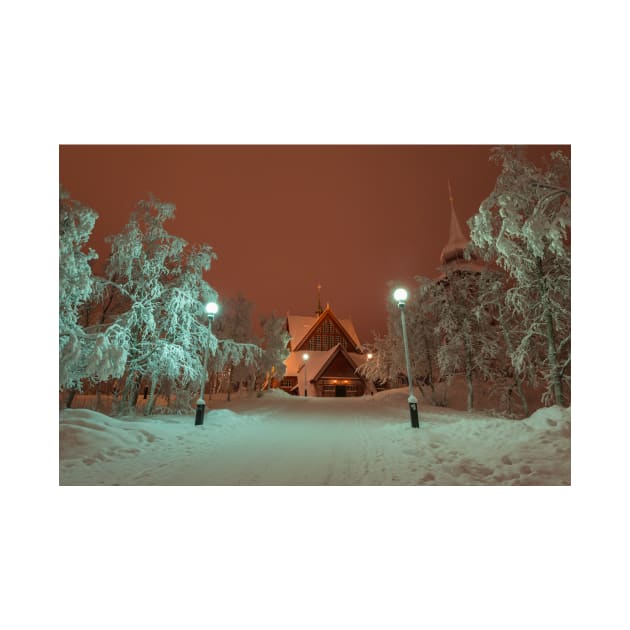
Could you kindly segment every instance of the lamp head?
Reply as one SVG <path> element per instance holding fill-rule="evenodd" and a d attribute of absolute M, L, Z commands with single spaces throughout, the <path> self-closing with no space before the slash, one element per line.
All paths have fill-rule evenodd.
<path fill-rule="evenodd" d="M 302 357 L 304 361 L 307 361 L 309 359 L 309 355 L 308 353 L 304 353 Z"/>
<path fill-rule="evenodd" d="M 217 312 L 218 312 L 219 308 L 218 304 L 215 302 L 210 302 L 205 305 L 205 309 L 208 314 L 212 319 Z"/>
<path fill-rule="evenodd" d="M 408 297 L 408 293 L 406 289 L 402 288 L 399 288 L 394 291 L 393 297 L 397 302 L 399 307 L 404 305 Z"/>

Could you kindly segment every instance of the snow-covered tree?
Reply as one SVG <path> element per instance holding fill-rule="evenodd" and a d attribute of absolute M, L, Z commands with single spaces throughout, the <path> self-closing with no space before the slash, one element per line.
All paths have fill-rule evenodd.
<path fill-rule="evenodd" d="M 438 354 L 438 360 L 441 376 L 446 378 L 463 373 L 466 379 L 467 391 L 467 408 L 470 412 L 474 407 L 474 379 L 492 380 L 495 360 L 499 351 L 496 333 L 492 328 L 490 315 L 483 309 L 479 309 L 478 273 L 450 268 L 446 265 L 442 268 L 444 276 L 440 281 L 432 284 L 432 293 L 437 303 L 438 312 L 436 329 L 440 339 Z"/>
<path fill-rule="evenodd" d="M 437 329 L 437 322 L 439 315 L 439 302 L 436 298 L 434 282 L 425 277 L 417 276 L 416 280 L 418 284 L 416 291 L 412 292 L 408 304 L 410 308 L 406 306 L 410 357 L 414 374 L 421 384 L 420 391 L 425 396 L 425 386 L 429 386 L 431 404 L 440 404 L 435 387 L 436 382 L 439 378 L 439 364 L 438 359 L 439 337 Z"/>
<path fill-rule="evenodd" d="M 435 389 L 437 374 L 435 319 L 435 301 L 432 294 L 432 282 L 425 278 L 417 277 L 418 287 L 416 291 L 412 291 L 405 307 L 405 316 L 413 383 L 418 388 L 423 396 L 428 397 L 432 404 L 440 404 Z M 402 335 L 400 310 L 393 301 L 388 300 L 386 308 L 388 313 L 386 336 L 375 335 L 374 340 L 365 346 L 364 350 L 373 353 L 374 358 L 360 366 L 357 372 L 370 381 L 397 384 L 407 377 L 405 356 Z"/>
<path fill-rule="evenodd" d="M 401 338 L 392 333 L 395 325 L 391 314 L 388 314 L 388 332 L 383 336 L 375 332 L 372 341 L 363 345 L 362 350 L 373 355 L 372 359 L 364 363 L 357 368 L 357 373 L 367 380 L 377 384 L 398 384 L 405 369 L 404 351 Z"/>
<path fill-rule="evenodd" d="M 216 372 L 225 374 L 225 386 L 228 402 L 231 398 L 233 385 L 249 378 L 253 375 L 257 361 L 262 355 L 262 350 L 254 342 L 252 327 L 252 315 L 254 304 L 248 300 L 239 292 L 236 297 L 228 298 L 224 303 L 221 314 L 214 328 L 219 340 L 219 345 L 211 361 Z"/>
<path fill-rule="evenodd" d="M 214 255 L 208 245 L 201 245 L 191 248 L 185 247 L 182 257 L 182 264 L 166 280 L 162 297 L 159 303 L 159 313 L 156 327 L 159 332 L 154 351 L 148 359 L 146 375 L 150 380 L 150 392 L 144 414 L 152 413 L 155 400 L 156 389 L 161 380 L 175 384 L 175 389 L 180 391 L 190 383 L 196 383 L 199 378 L 199 371 L 206 368 L 198 361 L 204 356 L 205 346 L 209 346 L 209 352 L 216 352 L 218 342 L 213 334 L 208 335 L 207 315 L 201 307 L 208 301 L 217 299 L 216 293 L 203 280 L 203 272 L 209 269 Z"/>
<path fill-rule="evenodd" d="M 96 252 L 86 246 L 98 216 L 96 212 L 75 200 L 71 200 L 69 194 L 60 187 L 59 211 L 59 388 L 76 387 L 84 375 L 85 353 L 85 335 L 78 321 L 80 307 L 89 300 L 93 292 L 94 282 L 90 260 L 97 258 Z"/>
<path fill-rule="evenodd" d="M 60 388 L 71 390 L 67 405 L 71 405 L 74 394 L 86 382 L 98 382 L 122 375 L 126 359 L 126 354 L 120 337 L 125 333 L 119 326 L 105 330 L 89 325 L 89 306 L 99 289 L 99 280 L 93 275 L 90 263 L 98 257 L 92 249 L 84 251 L 98 215 L 95 211 L 70 198 L 68 193 L 60 189 L 59 289 L 60 353 Z"/>
<path fill-rule="evenodd" d="M 561 152 L 552 152 L 550 161 L 543 170 L 529 161 L 520 150 L 502 147 L 494 149 L 491 158 L 503 167 L 492 192 L 481 205 L 478 213 L 470 219 L 471 240 L 479 254 L 506 271 L 511 281 L 505 296 L 505 305 L 520 322 L 521 334 L 511 352 L 512 362 L 518 372 L 526 371 L 528 364 L 535 364 L 536 375 L 547 387 L 543 400 L 565 406 L 569 382 L 570 358 L 570 159 Z"/>
<path fill-rule="evenodd" d="M 169 379 L 181 390 L 201 380 L 203 350 L 208 343 L 212 352 L 218 347 L 216 337 L 208 332 L 203 306 L 207 300 L 216 299 L 216 293 L 203 279 L 202 273 L 209 269 L 215 255 L 207 244 L 191 248 L 184 239 L 169 234 L 164 226 L 165 222 L 174 218 L 175 209 L 174 205 L 151 199 L 139 203 L 121 234 L 110 237 L 112 249 L 106 272 L 109 284 L 121 293 L 128 302 L 128 309 L 118 316 L 106 330 L 119 330 L 118 343 L 128 358 L 122 384 L 122 409 L 135 407 L 141 380 L 145 378 L 152 393 L 146 408 L 152 411 L 156 387 L 161 379 Z"/>
<path fill-rule="evenodd" d="M 257 369 L 262 378 L 262 382 L 261 389 L 266 389 L 270 384 L 272 379 L 282 380 L 285 370 L 284 360 L 288 357 L 290 353 L 288 347 L 290 337 L 286 328 L 286 319 L 272 315 L 270 316 L 261 318 L 261 325 L 263 333 L 263 337 L 261 343 L 263 349 L 263 353 L 258 363 Z"/>
<path fill-rule="evenodd" d="M 505 304 L 505 296 L 509 287 L 507 275 L 500 269 L 487 267 L 478 277 L 478 297 L 475 313 L 477 318 L 489 319 L 489 323 L 496 331 L 498 352 L 493 362 L 490 395 L 498 397 L 501 409 L 511 414 L 515 413 L 512 397 L 516 396 L 520 405 L 520 415 L 524 417 L 528 416 L 528 405 L 524 388 L 525 383 L 533 384 L 534 381 L 530 365 L 517 364 L 514 355 L 515 341 L 520 338 L 520 321 Z"/>

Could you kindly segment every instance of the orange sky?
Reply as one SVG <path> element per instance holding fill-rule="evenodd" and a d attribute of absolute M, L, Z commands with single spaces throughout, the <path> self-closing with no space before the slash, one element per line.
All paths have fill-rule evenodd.
<path fill-rule="evenodd" d="M 388 281 L 397 281 L 413 291 L 415 275 L 435 276 L 441 249 L 448 239 L 450 217 L 447 182 L 450 178 L 457 213 L 465 233 L 469 234 L 465 221 L 474 214 L 493 186 L 500 169 L 488 161 L 491 146 L 385 146 L 381 145 L 337 146 L 165 146 L 61 145 L 60 150 L 60 182 L 72 197 L 95 209 L 99 215 L 90 244 L 104 259 L 108 251 L 103 237 L 121 231 L 137 201 L 152 195 L 176 205 L 176 219 L 165 227 L 190 242 L 207 242 L 219 256 L 205 279 L 225 298 L 241 292 L 256 305 L 256 315 L 268 313 L 306 315 L 314 314 L 317 302 L 317 283 L 322 282 L 322 304 L 329 302 L 339 318 L 352 317 L 362 343 L 372 340 L 371 330 L 385 331 L 385 300 L 389 299 Z M 527 149 L 532 158 L 558 147 L 538 147 Z"/>

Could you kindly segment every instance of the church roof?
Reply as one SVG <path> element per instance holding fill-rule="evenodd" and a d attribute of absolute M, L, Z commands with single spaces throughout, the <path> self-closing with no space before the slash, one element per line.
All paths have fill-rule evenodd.
<path fill-rule="evenodd" d="M 306 335 L 318 318 L 313 316 L 307 316 L 287 315 L 288 331 L 291 338 L 291 347 L 296 347 L 299 343 Z"/>
<path fill-rule="evenodd" d="M 338 344 L 327 351 L 308 351 L 309 358 L 307 362 L 307 377 L 309 381 L 315 379 L 330 363 L 336 354 L 340 352 L 346 355 L 353 364 L 355 368 L 361 365 L 367 360 L 366 356 L 346 351 Z M 302 350 L 290 354 L 284 362 L 286 367 L 285 376 L 298 376 L 298 374 L 303 377 L 302 370 L 304 363 Z"/>
<path fill-rule="evenodd" d="M 359 339 L 351 319 L 340 319 L 336 317 L 328 304 L 323 312 L 318 316 L 307 316 L 287 315 L 288 332 L 291 338 L 291 349 L 297 348 L 311 330 L 322 320 L 328 315 L 331 315 L 343 328 L 354 343 L 356 348 L 360 346 Z"/>

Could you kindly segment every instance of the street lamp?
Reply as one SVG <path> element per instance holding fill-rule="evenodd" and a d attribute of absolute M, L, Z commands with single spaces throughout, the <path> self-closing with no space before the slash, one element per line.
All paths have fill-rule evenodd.
<path fill-rule="evenodd" d="M 305 383 L 304 392 L 304 396 L 307 396 L 307 388 L 308 384 L 307 375 L 307 362 L 309 358 L 309 357 L 308 353 L 304 353 L 302 357 L 304 361 L 303 368 L 304 366 L 304 377 Z"/>
<path fill-rule="evenodd" d="M 409 354 L 404 311 L 405 304 L 408 297 L 408 292 L 403 288 L 397 288 L 394 293 L 394 299 L 396 300 L 401 313 L 401 320 L 403 340 L 404 347 L 409 387 L 409 392 L 408 401 L 410 410 L 411 424 L 411 428 L 419 428 L 418 409 L 418 401 L 413 392 L 413 384 L 410 361 Z"/>
<path fill-rule="evenodd" d="M 195 426 L 199 425 L 203 425 L 205 409 L 204 395 L 205 385 L 207 378 L 207 371 L 208 357 L 211 335 L 211 326 L 215 315 L 219 309 L 217 302 L 210 302 L 206 304 L 205 309 L 208 315 L 208 329 L 207 342 L 205 347 L 204 356 L 202 380 L 200 386 L 200 396 L 197 402 L 195 421 Z"/>

